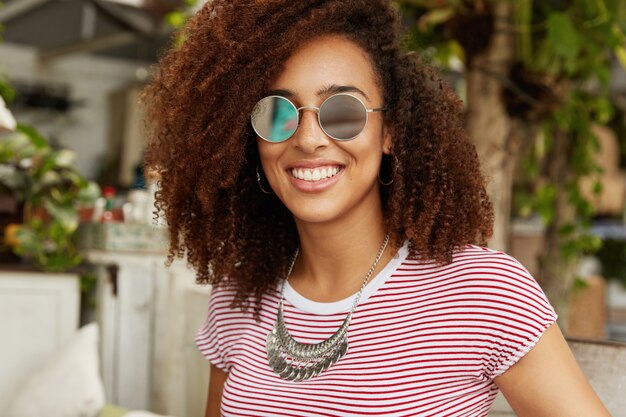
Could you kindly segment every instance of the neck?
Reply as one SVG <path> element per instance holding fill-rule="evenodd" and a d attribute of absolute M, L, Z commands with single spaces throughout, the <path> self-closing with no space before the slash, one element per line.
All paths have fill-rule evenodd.
<path fill-rule="evenodd" d="M 381 206 L 371 211 L 371 205 L 365 213 L 352 213 L 350 218 L 342 219 L 327 223 L 312 223 L 296 222 L 300 240 L 300 252 L 288 282 L 302 295 L 315 301 L 326 302 L 336 301 L 352 295 L 359 290 L 369 269 L 372 265 L 386 235 L 386 230 Z M 370 279 L 374 277 L 389 262 L 396 249 L 388 245 Z"/>

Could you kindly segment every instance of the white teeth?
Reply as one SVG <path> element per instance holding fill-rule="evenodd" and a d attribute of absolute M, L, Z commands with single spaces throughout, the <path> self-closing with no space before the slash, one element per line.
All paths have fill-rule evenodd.
<path fill-rule="evenodd" d="M 340 168 L 338 167 L 327 167 L 329 168 L 313 169 L 299 169 L 293 168 L 291 171 L 292 176 L 299 179 L 307 181 L 313 182 L 325 179 L 331 177 L 335 175 L 339 172 Z"/>

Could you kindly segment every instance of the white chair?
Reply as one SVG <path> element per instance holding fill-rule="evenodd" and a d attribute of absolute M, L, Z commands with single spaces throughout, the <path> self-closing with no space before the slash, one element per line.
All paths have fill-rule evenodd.
<path fill-rule="evenodd" d="M 611 413 L 613 417 L 626 417 L 626 343 L 568 338 L 568 343 L 582 370 L 598 395 Z M 499 393 L 490 412 L 488 417 L 497 417 L 516 416 L 502 394 Z"/>

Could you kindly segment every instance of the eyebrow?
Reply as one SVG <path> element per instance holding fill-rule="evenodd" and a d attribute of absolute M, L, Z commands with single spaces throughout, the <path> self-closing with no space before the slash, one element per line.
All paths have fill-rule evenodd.
<path fill-rule="evenodd" d="M 333 85 L 324 86 L 319 89 L 315 94 L 319 97 L 340 93 L 350 92 L 357 93 L 361 94 L 369 102 L 369 97 L 360 89 L 354 86 L 350 85 L 341 85 L 331 84 Z M 267 95 L 276 95 L 283 96 L 289 98 L 293 98 L 297 96 L 296 93 L 288 89 L 275 89 L 267 92 Z"/>

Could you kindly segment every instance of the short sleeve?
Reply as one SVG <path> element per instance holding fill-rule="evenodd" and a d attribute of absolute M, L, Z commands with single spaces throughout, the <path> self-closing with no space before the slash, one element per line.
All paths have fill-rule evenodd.
<path fill-rule="evenodd" d="M 512 257 L 504 253 L 494 251 L 485 275 L 485 292 L 493 307 L 488 319 L 489 323 L 490 343 L 487 352 L 484 371 L 486 376 L 492 379 L 504 373 L 534 347 L 548 327 L 557 321 L 557 315 L 538 283 L 522 264 Z"/>
<path fill-rule="evenodd" d="M 224 340 L 220 320 L 221 312 L 228 307 L 229 302 L 227 292 L 219 288 L 213 288 L 209 296 L 208 309 L 207 318 L 196 334 L 195 341 L 197 346 L 200 351 L 208 360 L 211 364 L 228 373 L 230 365 L 224 345 Z"/>

